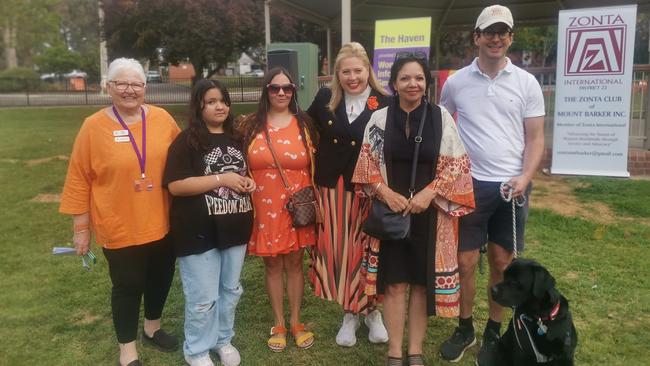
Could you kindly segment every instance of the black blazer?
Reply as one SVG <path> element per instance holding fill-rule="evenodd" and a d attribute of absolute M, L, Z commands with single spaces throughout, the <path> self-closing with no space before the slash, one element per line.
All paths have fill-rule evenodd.
<path fill-rule="evenodd" d="M 390 97 L 386 97 L 374 90 L 370 94 L 369 99 L 376 99 L 377 103 L 376 108 L 370 109 L 367 102 L 362 113 L 355 119 L 353 123 L 349 123 L 347 116 L 344 96 L 334 114 L 330 112 L 327 106 L 331 97 L 331 89 L 321 87 L 307 112 L 312 118 L 319 132 L 320 138 L 316 149 L 315 172 L 314 180 L 317 185 L 334 189 L 340 176 L 343 176 L 346 190 L 353 191 L 352 177 L 360 151 L 365 128 L 373 112 L 384 107 Z"/>

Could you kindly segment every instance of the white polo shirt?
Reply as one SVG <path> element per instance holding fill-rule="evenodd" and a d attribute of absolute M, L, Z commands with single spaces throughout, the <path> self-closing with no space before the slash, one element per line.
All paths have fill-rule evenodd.
<path fill-rule="evenodd" d="M 545 116 L 543 94 L 540 85 L 533 75 L 512 64 L 508 57 L 506 67 L 493 79 L 480 71 L 476 58 L 472 63 L 451 75 L 442 88 L 440 104 L 446 108 L 452 115 L 457 112 L 457 120 L 459 133 L 469 155 L 472 166 L 472 176 L 478 180 L 498 182 L 506 181 L 522 173 L 525 141 L 524 132 L 524 118 Z"/>

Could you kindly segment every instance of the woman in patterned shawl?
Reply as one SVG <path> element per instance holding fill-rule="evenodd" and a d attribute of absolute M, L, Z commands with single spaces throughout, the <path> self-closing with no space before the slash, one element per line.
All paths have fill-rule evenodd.
<path fill-rule="evenodd" d="M 399 54 L 392 68 L 389 84 L 396 96 L 388 106 L 375 112 L 366 126 L 361 151 L 352 180 L 357 186 L 357 194 L 369 195 L 386 203 L 393 212 L 411 213 L 411 231 L 408 238 L 396 241 L 373 241 L 379 252 L 378 258 L 371 258 L 370 262 L 378 262 L 377 292 L 384 294 L 385 323 L 389 334 L 388 365 L 402 365 L 402 346 L 405 319 L 408 310 L 408 341 L 407 360 L 409 365 L 424 365 L 422 346 L 426 334 L 427 316 L 458 317 L 459 281 L 457 261 L 457 229 L 458 217 L 472 212 L 474 205 L 469 159 L 460 140 L 453 118 L 445 109 L 428 103 L 424 96 L 431 79 L 426 61 L 417 54 L 408 54 L 401 58 Z M 415 140 L 421 117 L 426 107 L 426 112 L 416 173 L 414 196 L 408 199 Z M 408 307 L 405 299 L 410 287 Z M 367 293 L 375 292 L 374 288 L 366 288 Z"/>

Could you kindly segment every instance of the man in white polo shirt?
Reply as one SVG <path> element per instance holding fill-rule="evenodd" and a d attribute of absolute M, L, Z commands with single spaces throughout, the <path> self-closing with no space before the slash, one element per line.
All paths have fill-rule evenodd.
<path fill-rule="evenodd" d="M 458 131 L 471 159 L 476 208 L 472 214 L 462 217 L 459 226 L 459 251 L 458 255 L 461 289 L 459 325 L 452 336 L 443 343 L 440 350 L 441 358 L 454 362 L 459 361 L 467 349 L 476 343 L 472 319 L 473 303 L 476 291 L 475 284 L 475 272 L 479 259 L 479 249 L 486 244 L 490 273 L 488 285 L 489 319 L 484 332 L 482 345 L 477 356 L 477 365 L 491 365 L 493 361 L 504 309 L 492 301 L 489 289 L 503 279 L 503 272 L 513 257 L 512 206 L 503 200 L 500 193 L 501 183 L 508 183 L 505 187 L 514 197 L 527 196 L 531 188 L 531 179 L 542 158 L 544 146 L 543 124 L 545 111 L 541 88 L 534 76 L 511 63 L 506 53 L 513 40 L 513 19 L 509 9 L 497 4 L 484 9 L 478 17 L 473 38 L 479 54 L 472 64 L 452 75 L 443 86 L 440 103 L 453 114 L 457 113 Z M 523 250 L 524 229 L 528 211 L 527 203 L 516 210 L 517 246 L 519 252 Z"/>

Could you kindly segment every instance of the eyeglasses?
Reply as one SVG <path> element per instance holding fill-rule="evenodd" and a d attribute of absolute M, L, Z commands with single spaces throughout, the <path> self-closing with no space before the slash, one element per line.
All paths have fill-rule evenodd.
<path fill-rule="evenodd" d="M 119 81 L 113 80 L 109 82 L 112 82 L 116 90 L 121 92 L 126 91 L 130 86 L 134 92 L 139 92 L 143 90 L 145 86 L 145 83 L 141 82 L 133 82 Z"/>
<path fill-rule="evenodd" d="M 296 88 L 295 84 L 291 83 L 287 84 L 270 84 L 266 85 L 267 89 L 269 93 L 275 95 L 279 93 L 282 90 L 284 94 L 290 95 L 294 93 L 296 89 Z"/>
<path fill-rule="evenodd" d="M 493 39 L 496 34 L 500 40 L 504 40 L 509 37 L 512 33 L 512 31 L 507 29 L 505 30 L 501 30 L 497 31 L 491 30 L 487 30 L 479 31 L 480 34 L 489 39 Z"/>

